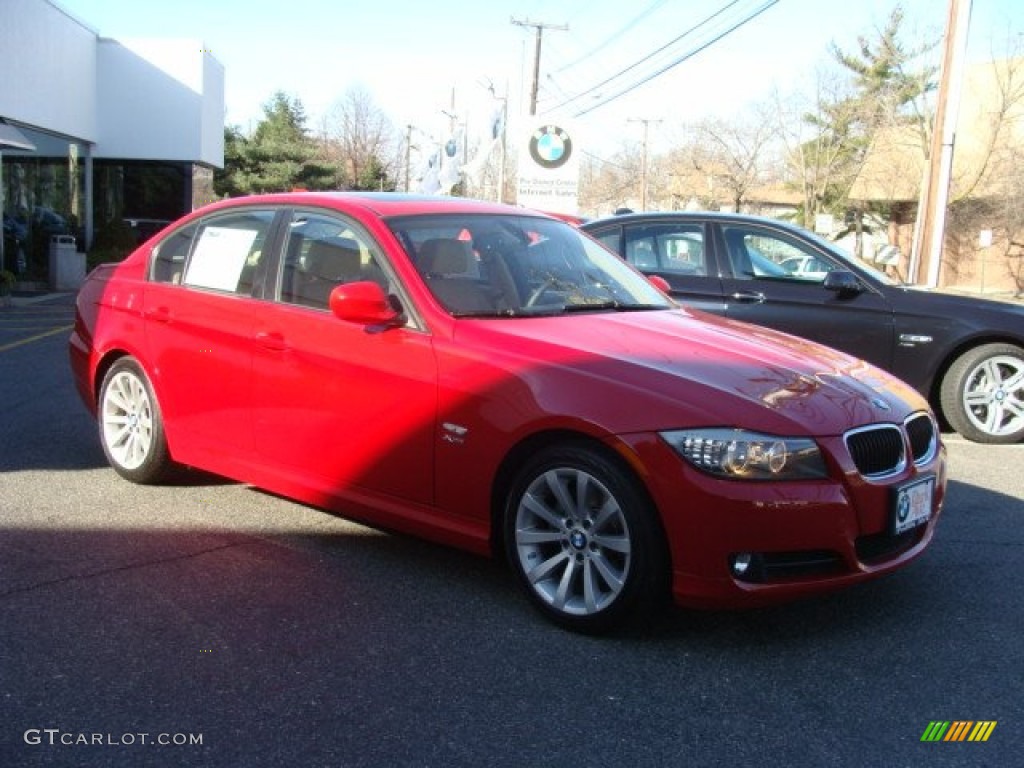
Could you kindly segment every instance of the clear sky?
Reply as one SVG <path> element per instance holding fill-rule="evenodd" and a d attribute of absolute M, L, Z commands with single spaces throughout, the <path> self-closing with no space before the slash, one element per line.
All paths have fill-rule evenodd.
<path fill-rule="evenodd" d="M 906 10 L 903 38 L 909 45 L 941 36 L 947 11 L 946 0 L 708 0 L 472 0 L 284 0 L 57 0 L 58 4 L 105 37 L 178 37 L 199 39 L 226 68 L 226 122 L 248 129 L 262 116 L 261 105 L 278 89 L 301 99 L 313 129 L 350 87 L 361 86 L 398 128 L 411 124 L 428 135 L 445 132 L 454 89 L 458 119 L 483 122 L 489 110 L 486 83 L 492 83 L 499 95 L 508 92 L 511 111 L 527 106 L 535 43 L 535 28 L 512 24 L 513 19 L 569 28 L 543 30 L 539 109 L 542 114 L 568 101 L 556 115 L 577 117 L 581 127 L 606 147 L 638 141 L 641 129 L 636 119 L 650 120 L 652 147 L 667 140 L 671 126 L 712 114 L 729 116 L 778 89 L 786 93 L 810 82 L 818 69 L 829 64 L 829 42 L 853 52 L 857 37 L 881 27 L 898 3 Z M 973 0 L 969 57 L 989 59 L 1021 44 L 1024 27 L 1024 0 Z M 629 86 L 687 54 L 763 7 L 753 19 L 643 85 L 629 91 Z M 713 20 L 688 35 L 683 34 L 711 16 Z M 631 67 L 624 78 L 612 76 Z"/>

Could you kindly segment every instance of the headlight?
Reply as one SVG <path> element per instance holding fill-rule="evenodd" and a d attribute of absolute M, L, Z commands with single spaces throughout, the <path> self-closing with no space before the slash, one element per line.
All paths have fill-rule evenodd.
<path fill-rule="evenodd" d="M 659 434 L 689 463 L 700 470 L 722 477 L 752 480 L 792 480 L 826 478 L 826 468 L 819 449 L 813 440 L 805 438 L 787 438 L 733 429 L 714 428 L 706 429 L 667 431 Z"/>

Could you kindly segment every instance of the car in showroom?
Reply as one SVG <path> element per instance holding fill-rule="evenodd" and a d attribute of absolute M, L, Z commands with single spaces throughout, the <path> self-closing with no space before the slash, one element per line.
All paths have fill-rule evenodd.
<path fill-rule="evenodd" d="M 580 227 L 647 275 L 656 275 L 668 282 L 670 296 L 687 306 L 811 339 L 867 360 L 908 382 L 927 398 L 943 423 L 971 441 L 998 444 L 1024 441 L 1024 305 L 913 288 L 856 259 L 819 236 L 788 223 L 750 215 L 714 212 L 632 212 L 586 221 Z"/>
<path fill-rule="evenodd" d="M 481 554 L 506 557 L 530 602 L 556 624 L 578 631 L 602 632 L 638 619 L 670 595 L 682 606 L 728 608 L 761 605 L 832 590 L 897 570 L 925 552 L 940 516 L 947 482 L 945 447 L 925 398 L 896 377 L 853 357 L 809 341 L 679 307 L 636 270 L 564 221 L 509 206 L 455 198 L 376 193 L 291 193 L 231 199 L 197 210 L 138 247 L 123 261 L 93 270 L 78 294 L 69 351 L 76 388 L 97 422 L 100 443 L 112 468 L 129 481 L 158 484 L 188 466 L 211 472 L 384 529 L 404 532 Z"/>

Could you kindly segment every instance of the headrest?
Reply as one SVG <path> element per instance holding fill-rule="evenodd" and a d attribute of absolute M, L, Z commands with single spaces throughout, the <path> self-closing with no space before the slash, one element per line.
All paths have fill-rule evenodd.
<path fill-rule="evenodd" d="M 418 260 L 421 270 L 425 274 L 452 275 L 463 275 L 470 272 L 470 253 L 467 243 L 454 239 L 432 239 L 423 242 L 418 253 Z"/>
<path fill-rule="evenodd" d="M 361 254 L 356 241 L 347 238 L 334 240 L 313 240 L 304 258 L 305 272 L 328 281 L 339 282 L 358 274 L 361 268 Z"/>

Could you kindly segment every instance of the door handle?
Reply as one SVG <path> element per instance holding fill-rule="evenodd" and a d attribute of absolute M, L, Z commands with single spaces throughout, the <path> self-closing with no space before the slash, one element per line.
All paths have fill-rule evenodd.
<path fill-rule="evenodd" d="M 262 331 L 255 334 L 255 338 L 258 343 L 265 348 L 274 351 L 284 351 L 289 348 L 282 333 Z"/>
<path fill-rule="evenodd" d="M 171 319 L 171 314 L 169 308 L 165 306 L 160 306 L 145 311 L 144 315 L 145 319 L 167 324 Z"/>
<path fill-rule="evenodd" d="M 766 301 L 766 297 L 762 292 L 744 291 L 731 293 L 731 298 L 736 301 L 742 303 L 754 303 L 761 304 Z"/>

